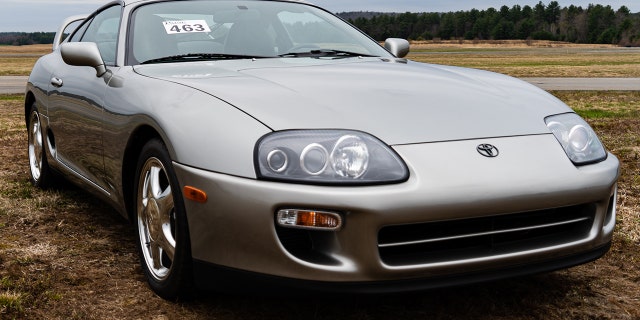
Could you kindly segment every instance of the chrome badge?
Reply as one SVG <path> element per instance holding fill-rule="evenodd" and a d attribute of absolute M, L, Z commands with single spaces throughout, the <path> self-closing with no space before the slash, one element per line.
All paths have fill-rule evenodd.
<path fill-rule="evenodd" d="M 477 151 L 482 155 L 486 157 L 493 158 L 498 156 L 499 155 L 499 151 L 494 145 L 488 144 L 481 144 L 477 146 Z"/>

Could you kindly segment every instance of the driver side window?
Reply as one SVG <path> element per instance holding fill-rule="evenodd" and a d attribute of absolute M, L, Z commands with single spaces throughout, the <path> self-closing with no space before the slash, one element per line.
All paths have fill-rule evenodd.
<path fill-rule="evenodd" d="M 83 42 L 95 42 L 99 48 L 102 58 L 106 65 L 115 65 L 117 45 L 117 37 L 120 25 L 121 7 L 117 5 L 104 10 L 96 15 L 89 24 L 80 41 Z"/>

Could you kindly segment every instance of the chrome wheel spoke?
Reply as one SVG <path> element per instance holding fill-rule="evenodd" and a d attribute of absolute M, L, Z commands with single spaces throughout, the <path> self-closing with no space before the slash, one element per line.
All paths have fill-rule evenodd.
<path fill-rule="evenodd" d="M 161 162 L 155 158 L 151 158 L 145 164 L 142 172 L 139 190 L 139 206 L 138 212 L 140 239 L 145 260 L 151 272 L 156 279 L 161 280 L 168 276 L 175 254 L 175 248 L 176 244 L 174 231 L 174 207 L 173 196 L 166 172 Z"/>
<path fill-rule="evenodd" d="M 157 199 L 156 203 L 158 207 L 159 215 L 159 221 L 161 225 L 161 229 L 159 231 L 160 239 L 158 239 L 163 250 L 171 261 L 173 261 L 176 243 L 172 230 L 173 228 L 172 217 L 174 213 L 173 197 L 169 187 L 167 192 L 163 192 L 163 196 Z"/>
<path fill-rule="evenodd" d="M 152 262 L 153 269 L 155 269 L 157 273 L 161 269 L 165 268 L 162 263 L 162 251 L 161 247 L 159 247 L 157 242 L 153 241 L 149 244 L 149 249 Z"/>
<path fill-rule="evenodd" d="M 31 127 L 29 131 L 29 144 L 28 148 L 29 154 L 29 161 L 31 173 L 34 180 L 38 180 L 40 177 L 42 168 L 43 146 L 41 130 L 41 126 L 38 114 L 34 111 L 31 116 Z"/>

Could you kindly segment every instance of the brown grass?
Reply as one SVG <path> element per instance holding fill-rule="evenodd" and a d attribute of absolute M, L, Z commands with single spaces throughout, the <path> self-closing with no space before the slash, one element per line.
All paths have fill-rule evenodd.
<path fill-rule="evenodd" d="M 409 55 L 409 59 L 421 62 L 476 68 L 502 73 L 517 77 L 640 77 L 640 48 L 622 48 L 610 45 L 574 44 L 561 42 L 505 40 L 480 42 L 474 41 L 425 41 L 412 43 L 412 51 Z"/>
<path fill-rule="evenodd" d="M 412 41 L 411 44 L 412 50 L 429 50 L 435 48 L 442 48 L 457 49 L 461 48 L 474 49 L 485 49 L 489 48 L 500 49 L 512 49 L 517 48 L 521 49 L 542 48 L 578 48 L 593 49 L 597 48 L 602 49 L 618 48 L 614 45 L 602 44 L 579 44 L 567 42 L 539 40 L 426 40 L 424 41 Z"/>
<path fill-rule="evenodd" d="M 38 57 L 6 57 L 0 56 L 0 76 L 21 76 L 28 75 L 37 61 Z"/>
<path fill-rule="evenodd" d="M 0 45 L 0 54 L 35 54 L 42 55 L 51 52 L 52 48 L 52 44 L 39 44 L 35 45 L 15 46 L 4 46 Z"/>
<path fill-rule="evenodd" d="M 190 302 L 169 303 L 155 296 L 147 286 L 140 270 L 132 228 L 110 208 L 77 188 L 66 184 L 49 191 L 36 190 L 28 183 L 26 148 L 26 133 L 21 112 L 22 96 L 0 96 L 0 318 L 51 319 L 343 319 L 601 319 L 640 319 L 640 219 L 638 207 L 640 203 L 640 118 L 637 114 L 640 92 L 555 92 L 558 96 L 586 117 L 598 132 L 609 149 L 618 155 L 622 164 L 619 189 L 618 222 L 612 250 L 602 259 L 579 267 L 547 274 L 476 285 L 394 296 L 302 297 L 295 291 L 281 296 L 253 295 L 203 295 Z"/>
<path fill-rule="evenodd" d="M 28 75 L 39 57 L 50 52 L 51 52 L 52 45 L 29 45 L 27 46 L 0 46 L 0 76 L 21 76 Z"/>
<path fill-rule="evenodd" d="M 588 78 L 595 77 L 640 77 L 640 52 L 624 53 L 607 53 L 555 52 L 538 52 L 534 51 L 520 52 L 508 52 L 502 51 L 497 53 L 475 53 L 471 52 L 465 53 L 462 60 L 460 56 L 441 54 L 413 54 L 409 58 L 415 61 L 482 69 L 510 75 L 516 77 L 584 77 Z"/>

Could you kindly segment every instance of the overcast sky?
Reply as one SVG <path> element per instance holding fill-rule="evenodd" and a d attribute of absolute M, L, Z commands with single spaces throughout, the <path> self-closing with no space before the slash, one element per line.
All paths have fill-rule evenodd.
<path fill-rule="evenodd" d="M 1 0 L 0 7 L 0 32 L 18 31 L 23 32 L 32 32 L 39 31 L 54 32 L 63 19 L 69 16 L 90 12 L 104 4 L 111 2 L 107 0 Z M 541 0 L 309 0 L 333 12 L 356 11 L 405 12 L 444 12 L 475 9 L 485 9 L 492 7 L 498 9 L 503 5 L 512 6 L 516 4 L 533 6 Z M 636 0 L 557 0 L 563 8 L 572 4 L 585 8 L 591 3 L 609 5 L 616 10 L 623 5 L 627 6 L 632 12 L 640 12 L 640 1 Z M 552 0 L 542 0 L 545 5 Z"/>

